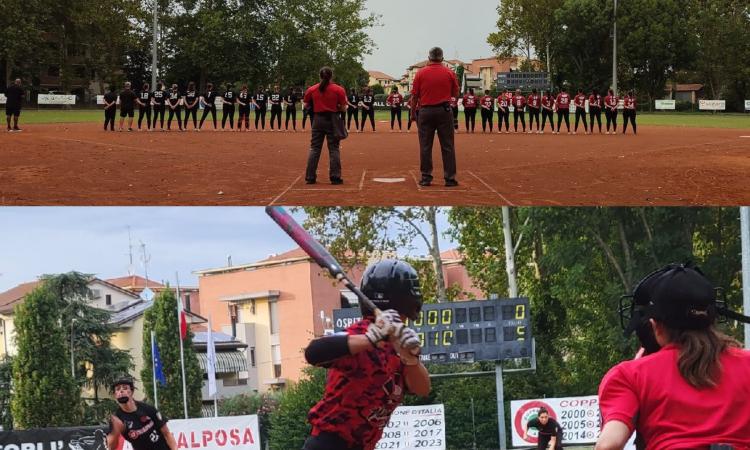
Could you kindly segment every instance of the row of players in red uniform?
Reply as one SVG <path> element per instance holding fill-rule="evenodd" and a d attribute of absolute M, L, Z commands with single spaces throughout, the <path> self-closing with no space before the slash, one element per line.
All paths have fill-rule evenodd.
<path fill-rule="evenodd" d="M 606 115 L 606 134 L 616 134 L 619 99 L 611 89 L 604 98 L 595 89 L 588 96 L 581 90 L 573 97 L 563 89 L 554 97 L 549 90 L 540 95 L 535 88 L 530 95 L 524 96 L 519 89 L 514 94 L 506 89 L 496 99 L 486 91 L 484 96 L 477 96 L 471 88 L 461 99 L 464 109 L 466 131 L 474 133 L 477 109 L 481 111 L 482 130 L 492 132 L 494 127 L 493 120 L 495 109 L 498 116 L 498 133 L 501 133 L 502 125 L 505 124 L 505 132 L 510 133 L 509 119 L 511 112 L 509 107 L 513 106 L 514 131 L 518 132 L 519 119 L 524 133 L 543 133 L 548 119 L 553 134 L 559 133 L 564 119 L 567 131 L 571 133 L 569 119 L 570 103 L 574 104 L 576 108 L 574 129 L 571 134 L 576 133 L 582 120 L 585 134 L 593 133 L 595 119 L 601 134 L 602 130 L 601 112 Z M 623 134 L 627 131 L 628 121 L 636 134 L 636 98 L 631 90 L 623 98 L 624 116 Z M 387 97 L 386 104 L 391 109 L 391 130 L 393 130 L 396 118 L 401 131 L 401 114 L 404 97 L 394 88 L 391 94 Z M 454 116 L 454 126 L 458 130 L 458 99 L 453 97 L 450 102 Z M 587 121 L 585 106 L 587 99 L 589 104 L 589 121 Z M 525 116 L 526 109 L 529 115 L 529 127 L 527 132 Z M 554 125 L 554 112 L 557 112 L 557 129 Z M 410 118 L 411 112 L 407 103 L 406 106 Z M 408 128 L 412 127 L 409 119 Z"/>
<path fill-rule="evenodd" d="M 582 120 L 585 134 L 594 132 L 594 120 L 598 125 L 598 131 L 602 132 L 601 114 L 603 110 L 606 117 L 606 133 L 616 134 L 619 99 L 611 89 L 604 98 L 594 89 L 588 97 L 581 89 L 573 98 L 564 88 L 554 97 L 549 90 L 540 95 L 535 88 L 530 95 L 524 96 L 519 89 L 514 94 L 505 89 L 497 98 L 492 97 L 487 90 L 482 97 L 475 95 L 472 88 L 462 98 L 465 116 L 466 131 L 474 133 L 476 110 L 481 109 L 482 125 L 483 131 L 493 131 L 493 114 L 496 104 L 498 117 L 498 133 L 502 133 L 502 125 L 505 124 L 505 132 L 509 133 L 510 106 L 513 106 L 514 131 L 518 132 L 518 122 L 520 118 L 523 133 L 543 133 L 548 118 L 553 134 L 559 134 L 563 119 L 566 125 L 567 133 L 571 133 L 569 119 L 571 101 L 576 107 L 573 135 L 577 132 L 579 124 Z M 623 134 L 627 129 L 628 121 L 636 134 L 636 98 L 631 90 L 623 98 L 624 114 Z M 454 117 L 457 117 L 457 100 L 452 98 L 451 105 L 454 109 Z M 587 122 L 585 106 L 588 99 L 590 126 Z M 529 127 L 527 131 L 524 113 L 528 110 L 529 117 Z M 554 125 L 553 114 L 557 111 L 557 129 Z"/>

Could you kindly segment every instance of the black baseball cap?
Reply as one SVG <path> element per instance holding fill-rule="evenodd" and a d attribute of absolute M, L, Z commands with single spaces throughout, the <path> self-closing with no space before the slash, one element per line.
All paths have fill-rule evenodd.
<path fill-rule="evenodd" d="M 680 329 L 705 329 L 715 322 L 716 314 L 716 291 L 714 286 L 698 268 L 689 264 L 670 264 L 654 272 L 642 280 L 633 292 L 633 300 L 635 304 L 646 306 L 646 316 L 661 321 L 671 328 Z"/>

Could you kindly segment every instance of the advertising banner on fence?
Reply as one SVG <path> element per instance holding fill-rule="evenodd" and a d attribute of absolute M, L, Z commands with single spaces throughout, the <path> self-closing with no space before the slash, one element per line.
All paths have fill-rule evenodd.
<path fill-rule="evenodd" d="M 660 110 L 675 110 L 676 108 L 676 101 L 674 100 L 655 100 L 655 109 Z"/>
<path fill-rule="evenodd" d="M 209 418 L 169 420 L 168 425 L 176 441 L 178 450 L 194 449 L 199 450 L 261 450 L 258 420 L 258 415 L 248 415 L 244 416 L 236 416 Z M 132 446 L 125 441 L 122 450 L 132 450 Z"/>
<path fill-rule="evenodd" d="M 536 429 L 530 429 L 528 433 L 528 440 L 523 439 L 523 427 L 530 420 L 536 418 L 539 408 L 544 407 L 549 411 L 549 416 L 557 421 L 563 429 L 563 444 L 594 444 L 600 433 L 600 416 L 598 400 L 598 396 L 585 396 L 583 397 L 553 398 L 528 400 L 511 401 L 511 410 L 512 446 L 517 447 L 536 446 L 538 433 Z M 632 437 L 630 443 L 624 448 L 628 449 L 632 448 Z"/>
<path fill-rule="evenodd" d="M 398 407 L 393 413 L 380 441 L 376 445 L 375 450 L 404 449 L 411 449 L 442 450 L 446 449 L 444 407 L 441 403 L 436 405 L 406 406 Z"/>
<path fill-rule="evenodd" d="M 38 104 L 59 105 L 75 105 L 76 101 L 76 95 L 46 94 L 38 94 Z"/>
<path fill-rule="evenodd" d="M 716 110 L 724 111 L 726 108 L 726 100 L 699 100 L 699 110 L 709 110 L 718 111 Z"/>
<path fill-rule="evenodd" d="M 745 100 L 745 109 L 746 111 L 750 111 L 750 100 Z M 0 102 L 2 102 L 1 99 Z"/>
<path fill-rule="evenodd" d="M 28 430 L 0 432 L 0 450 L 106 450 L 106 437 L 107 427 L 71 427 L 66 428 L 32 429 Z"/>
<path fill-rule="evenodd" d="M 6 104 L 7 100 L 7 98 L 4 94 L 0 93 L 0 104 Z"/>

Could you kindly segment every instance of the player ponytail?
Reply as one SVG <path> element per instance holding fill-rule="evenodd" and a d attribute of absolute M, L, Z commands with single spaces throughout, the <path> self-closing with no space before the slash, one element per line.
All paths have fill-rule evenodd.
<path fill-rule="evenodd" d="M 739 343 L 734 339 L 716 330 L 712 325 L 709 329 L 695 330 L 686 330 L 667 328 L 667 333 L 671 342 L 677 345 L 680 350 L 677 361 L 678 369 L 684 380 L 697 389 L 715 387 L 721 378 L 721 368 L 720 358 L 723 352 L 730 347 L 740 347 Z"/>
<path fill-rule="evenodd" d="M 320 69 L 320 73 L 319 73 L 321 81 L 319 85 L 319 92 L 325 92 L 326 88 L 330 84 L 333 74 L 332 68 L 326 66 Z"/>

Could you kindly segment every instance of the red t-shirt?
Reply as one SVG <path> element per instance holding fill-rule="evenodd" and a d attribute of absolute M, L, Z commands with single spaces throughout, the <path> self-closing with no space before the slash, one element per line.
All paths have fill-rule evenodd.
<path fill-rule="evenodd" d="M 492 109 L 494 105 L 494 98 L 488 95 L 486 95 L 481 98 L 481 104 L 482 106 L 487 108 Z"/>
<path fill-rule="evenodd" d="M 499 106 L 505 109 L 507 109 L 509 105 L 509 100 L 506 94 L 500 94 L 497 98 Z"/>
<path fill-rule="evenodd" d="M 415 77 L 411 93 L 419 98 L 419 104 L 426 106 L 437 105 L 448 102 L 450 98 L 458 96 L 458 82 L 455 73 L 440 63 L 431 63 L 418 71 Z"/>
<path fill-rule="evenodd" d="M 574 99 L 576 107 L 581 108 L 585 107 L 585 104 L 586 98 L 585 94 L 577 94 Z"/>
<path fill-rule="evenodd" d="M 618 97 L 614 95 L 607 95 L 605 98 L 605 105 L 610 107 L 611 108 L 615 107 L 618 105 L 619 101 Z"/>
<path fill-rule="evenodd" d="M 324 92 L 320 92 L 319 88 L 320 82 L 307 89 L 304 96 L 304 103 L 309 104 L 312 100 L 315 113 L 324 112 L 338 112 L 339 110 L 338 105 L 347 105 L 347 97 L 344 88 L 334 83 L 330 83 Z"/>
<path fill-rule="evenodd" d="M 513 98 L 513 104 L 515 108 L 522 108 L 524 107 L 526 103 L 526 99 L 523 95 L 519 94 L 520 95 L 514 95 Z"/>
<path fill-rule="evenodd" d="M 548 95 L 544 95 L 541 99 L 541 103 L 543 107 L 551 109 L 554 101 L 552 97 Z"/>
<path fill-rule="evenodd" d="M 477 104 L 477 99 L 475 95 L 472 95 L 468 94 L 463 97 L 463 106 L 466 108 L 476 108 Z"/>
<path fill-rule="evenodd" d="M 389 95 L 387 99 L 387 103 L 393 107 L 397 107 L 402 105 L 403 100 L 403 96 L 399 93 L 394 93 Z"/>
<path fill-rule="evenodd" d="M 403 374 L 404 366 L 396 352 L 389 342 L 382 348 L 364 351 L 357 354 L 343 357 L 334 361 L 328 371 L 326 385 L 323 397 L 309 412 L 308 419 L 313 428 L 312 434 L 317 435 L 324 431 L 337 434 L 351 446 L 362 445 L 365 450 L 372 450 L 380 439 L 384 428 L 388 423 L 392 413 L 403 399 L 405 387 Z M 347 335 L 361 335 L 365 333 L 370 322 L 366 318 L 346 329 Z"/>
<path fill-rule="evenodd" d="M 636 99 L 635 97 L 631 97 L 626 95 L 624 98 L 624 108 L 627 109 L 632 109 L 634 110 L 636 106 Z"/>
<path fill-rule="evenodd" d="M 539 95 L 531 94 L 528 97 L 527 101 L 530 108 L 533 108 L 538 109 L 540 105 L 540 99 Z"/>
<path fill-rule="evenodd" d="M 657 352 L 642 358 L 623 362 L 612 368 L 603 378 L 599 388 L 599 400 L 603 426 L 612 419 L 625 423 L 632 432 L 636 428 L 643 436 L 648 449 L 688 449 L 705 448 L 712 443 L 723 443 L 732 444 L 739 448 L 748 448 L 750 441 L 750 416 L 747 412 L 747 403 L 750 398 L 750 352 L 734 348 L 724 352 L 720 357 L 722 371 L 718 386 L 705 389 L 696 389 L 686 382 L 677 369 L 678 349 L 671 344 Z"/>
<path fill-rule="evenodd" d="M 569 109 L 570 99 L 570 95 L 567 93 L 560 93 L 557 95 L 556 102 L 559 110 L 560 109 Z"/>
<path fill-rule="evenodd" d="M 593 94 L 589 96 L 589 106 L 591 107 L 595 107 L 600 108 L 601 106 L 601 100 L 602 100 L 600 95 L 598 95 L 594 96 Z"/>

